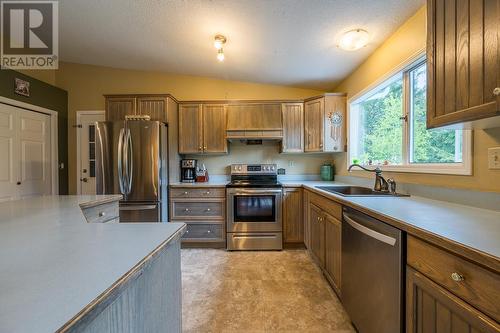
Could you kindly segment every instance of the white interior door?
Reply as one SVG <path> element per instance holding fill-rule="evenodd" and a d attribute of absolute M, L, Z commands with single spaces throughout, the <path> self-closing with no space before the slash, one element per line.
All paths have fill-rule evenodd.
<path fill-rule="evenodd" d="M 91 112 L 87 113 L 81 111 L 78 115 L 78 124 L 80 125 L 78 128 L 80 141 L 79 142 L 80 145 L 79 150 L 79 170 L 80 194 L 96 194 L 95 162 L 95 124 L 96 122 L 105 120 L 104 112 Z"/>
<path fill-rule="evenodd" d="M 47 194 L 51 194 L 51 139 L 50 116 L 0 103 L 0 201 L 10 200 L 25 197 Z"/>
<path fill-rule="evenodd" d="M 18 143 L 18 137 L 19 133 L 16 129 L 18 120 L 17 108 L 3 104 L 0 104 L 0 186 L 0 201 L 4 201 L 11 200 L 19 196 L 19 188 L 17 176 L 18 173 L 19 151 L 16 147 Z"/>
<path fill-rule="evenodd" d="M 51 193 L 50 134 L 50 117 L 44 114 L 28 111 L 21 111 L 19 115 L 20 157 L 21 164 L 20 171 L 20 187 L 19 197 L 27 197 L 41 195 Z"/>

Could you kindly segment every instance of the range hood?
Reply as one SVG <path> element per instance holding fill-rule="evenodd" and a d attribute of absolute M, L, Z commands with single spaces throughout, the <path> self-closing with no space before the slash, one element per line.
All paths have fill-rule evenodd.
<path fill-rule="evenodd" d="M 277 103 L 246 103 L 244 104 L 231 104 L 227 105 L 227 129 L 226 134 L 228 140 L 236 139 L 245 140 L 257 139 L 258 140 L 281 140 L 283 136 L 282 115 L 281 104 Z"/>

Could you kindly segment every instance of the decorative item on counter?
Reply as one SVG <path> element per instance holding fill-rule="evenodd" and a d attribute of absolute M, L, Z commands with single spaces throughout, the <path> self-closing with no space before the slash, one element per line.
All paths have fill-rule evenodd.
<path fill-rule="evenodd" d="M 333 181 L 334 179 L 335 168 L 334 165 L 327 162 L 325 162 L 320 168 L 320 176 L 321 180 L 326 181 Z"/>
<path fill-rule="evenodd" d="M 196 182 L 207 182 L 209 181 L 209 177 L 208 172 L 204 164 L 202 164 L 202 167 L 197 169 L 196 174 Z"/>

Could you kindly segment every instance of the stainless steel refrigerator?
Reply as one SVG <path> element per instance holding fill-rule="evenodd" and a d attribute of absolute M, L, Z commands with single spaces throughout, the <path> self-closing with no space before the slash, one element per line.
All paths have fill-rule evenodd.
<path fill-rule="evenodd" d="M 120 203 L 120 222 L 168 222 L 168 128 L 166 124 L 157 121 L 137 120 L 127 120 L 125 121 L 113 121 L 97 122 L 96 127 L 96 182 L 97 194 L 123 194 L 123 199 Z"/>

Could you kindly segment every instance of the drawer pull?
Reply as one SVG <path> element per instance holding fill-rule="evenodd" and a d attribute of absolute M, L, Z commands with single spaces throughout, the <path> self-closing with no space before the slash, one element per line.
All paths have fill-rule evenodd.
<path fill-rule="evenodd" d="M 500 87 L 497 87 L 493 90 L 493 94 L 496 96 L 500 96 Z"/>
<path fill-rule="evenodd" d="M 209 212 L 212 210 L 209 208 L 207 208 L 206 211 Z"/>
<path fill-rule="evenodd" d="M 189 209 L 187 208 L 184 209 L 185 212 L 189 212 Z"/>
<path fill-rule="evenodd" d="M 99 217 L 103 217 L 107 214 L 104 212 L 99 212 L 98 215 Z"/>
<path fill-rule="evenodd" d="M 210 195 L 210 191 L 206 191 L 206 195 Z"/>
<path fill-rule="evenodd" d="M 456 272 L 454 272 L 451 274 L 451 278 L 456 282 L 460 282 L 464 280 L 464 277 L 460 274 Z"/>
<path fill-rule="evenodd" d="M 207 233 L 210 234 L 211 232 L 211 230 L 207 230 Z"/>
<path fill-rule="evenodd" d="M 187 195 L 188 195 L 188 192 L 186 191 L 182 194 Z"/>

